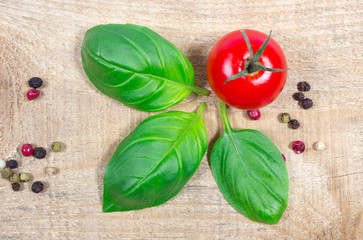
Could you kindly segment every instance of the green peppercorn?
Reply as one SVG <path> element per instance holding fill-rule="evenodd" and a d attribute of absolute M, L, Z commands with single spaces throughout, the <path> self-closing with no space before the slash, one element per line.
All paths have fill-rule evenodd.
<path fill-rule="evenodd" d="M 19 183 L 12 183 L 12 189 L 15 191 L 19 191 L 21 187 Z"/>
<path fill-rule="evenodd" d="M 21 182 L 20 181 L 20 179 L 19 174 L 15 173 L 13 173 L 10 177 L 10 182 L 15 183 Z"/>
<path fill-rule="evenodd" d="M 287 113 L 282 113 L 281 116 L 281 121 L 284 123 L 288 123 L 290 120 L 291 119 L 289 114 Z"/>
<path fill-rule="evenodd" d="M 30 180 L 30 176 L 26 173 L 20 173 L 19 178 L 20 176 L 20 182 L 28 182 Z"/>
<path fill-rule="evenodd" d="M 60 152 L 62 148 L 62 146 L 60 142 L 53 142 L 51 146 L 52 151 L 55 152 Z"/>
<path fill-rule="evenodd" d="M 2 178 L 7 179 L 9 179 L 12 174 L 12 170 L 9 168 L 7 167 L 1 170 L 1 174 Z"/>

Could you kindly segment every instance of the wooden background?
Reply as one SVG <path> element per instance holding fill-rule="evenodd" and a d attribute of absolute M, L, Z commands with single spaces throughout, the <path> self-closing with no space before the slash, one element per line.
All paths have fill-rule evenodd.
<path fill-rule="evenodd" d="M 21 192 L 13 192 L 8 182 L 0 178 L 0 239 L 208 239 L 363 239 L 363 163 L 363 102 L 362 98 L 363 50 L 363 2 L 359 0 L 278 0 L 231 1 L 186 0 L 122 1 L 0 0 L 0 158 L 7 160 L 13 158 L 20 160 L 19 171 L 32 173 L 34 180 L 46 181 L 46 190 L 40 194 L 31 193 L 29 182 Z M 286 157 L 290 181 L 289 205 L 280 222 L 273 226 L 251 222 L 228 204 L 221 194 L 212 176 L 208 161 L 211 144 L 197 172 L 179 194 L 164 205 L 139 211 L 106 214 L 101 212 L 102 194 L 102 179 L 106 165 L 119 142 L 145 118 L 154 114 L 133 110 L 101 94 L 87 79 L 81 67 L 80 48 L 85 31 L 92 26 L 106 23 L 132 23 L 148 26 L 176 45 L 189 58 L 195 69 L 197 86 L 210 89 L 206 77 L 206 63 L 208 54 L 215 42 L 226 33 L 240 28 L 252 28 L 268 33 L 272 28 L 274 38 L 284 49 L 290 70 L 285 88 L 276 101 L 261 110 L 263 115 L 259 121 L 252 121 L 246 118 L 246 113 L 236 109 L 229 110 L 232 126 L 237 129 L 254 128 L 263 132 L 273 140 Z M 201 102 L 207 102 L 207 111 L 203 114 L 210 144 L 223 133 L 223 128 L 214 94 L 208 97 L 192 95 L 171 110 L 195 111 Z M 43 160 L 20 157 L 18 147 L 27 142 L 47 148 L 55 140 L 63 142 L 67 148 L 61 153 L 51 153 Z M 303 111 L 291 97 L 296 90 L 296 83 L 304 80 L 311 82 L 312 90 L 306 94 L 316 103 L 312 109 Z M 26 99 L 27 81 L 32 76 L 42 77 L 45 82 L 39 99 L 30 102 Z M 303 124 L 298 130 L 291 130 L 277 120 L 280 112 L 288 112 Z M 293 140 L 303 140 L 309 148 L 301 155 L 294 154 L 289 146 Z M 320 153 L 312 149 L 312 143 L 323 140 L 328 148 Z M 45 166 L 56 166 L 60 171 L 58 175 L 49 177 L 44 172 Z"/>

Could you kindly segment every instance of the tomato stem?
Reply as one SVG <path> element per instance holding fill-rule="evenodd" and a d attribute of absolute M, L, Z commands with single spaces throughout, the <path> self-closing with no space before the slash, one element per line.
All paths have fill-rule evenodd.
<path fill-rule="evenodd" d="M 220 114 L 221 112 L 222 119 L 225 129 L 225 131 L 231 132 L 232 130 L 232 128 L 230 124 L 227 112 L 227 107 L 225 103 L 220 100 L 219 99 Z"/>
<path fill-rule="evenodd" d="M 271 30 L 267 38 L 255 54 L 253 52 L 251 44 L 247 35 L 245 31 L 241 29 L 241 32 L 248 48 L 250 54 L 250 58 L 246 59 L 244 63 L 244 70 L 227 78 L 225 82 L 223 83 L 225 84 L 230 81 L 241 77 L 249 75 L 256 72 L 262 71 L 279 72 L 288 70 L 288 68 L 284 69 L 278 69 L 268 68 L 263 65 L 259 63 L 259 61 L 263 53 L 267 46 L 271 36 L 272 32 Z"/>

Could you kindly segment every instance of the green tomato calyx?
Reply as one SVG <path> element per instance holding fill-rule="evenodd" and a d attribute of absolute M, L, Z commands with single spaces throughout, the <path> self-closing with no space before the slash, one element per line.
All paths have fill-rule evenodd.
<path fill-rule="evenodd" d="M 266 48 L 268 43 L 271 36 L 272 31 L 270 31 L 269 35 L 267 38 L 255 54 L 254 54 L 248 37 L 245 31 L 241 29 L 241 32 L 248 48 L 250 54 L 250 58 L 246 59 L 244 63 L 244 70 L 227 78 L 225 82 L 223 83 L 225 84 L 230 81 L 245 76 L 249 75 L 256 72 L 262 71 L 279 72 L 288 70 L 288 68 L 284 69 L 277 69 L 269 68 L 259 63 L 260 57 L 261 59 L 262 54 Z"/>

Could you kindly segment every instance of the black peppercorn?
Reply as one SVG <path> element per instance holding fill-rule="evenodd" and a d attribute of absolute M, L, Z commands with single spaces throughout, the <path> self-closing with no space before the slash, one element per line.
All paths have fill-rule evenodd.
<path fill-rule="evenodd" d="M 41 159 L 45 158 L 46 154 L 46 150 L 44 148 L 40 147 L 36 148 L 35 147 L 33 154 L 35 158 Z"/>
<path fill-rule="evenodd" d="M 31 189 L 34 193 L 41 193 L 39 192 L 43 191 L 44 187 L 44 184 L 42 182 L 38 181 L 37 181 L 33 183 Z"/>
<path fill-rule="evenodd" d="M 19 183 L 13 183 L 12 185 L 12 189 L 15 191 L 19 191 L 21 186 L 20 185 Z"/>
<path fill-rule="evenodd" d="M 299 120 L 293 119 L 289 121 L 288 126 L 293 129 L 296 129 L 300 127 L 300 123 L 297 121 Z"/>
<path fill-rule="evenodd" d="M 42 79 L 38 77 L 31 77 L 33 78 L 29 79 L 28 83 L 30 87 L 35 89 L 41 87 L 43 83 Z"/>
<path fill-rule="evenodd" d="M 18 167 L 18 162 L 15 160 L 9 160 L 8 162 L 7 160 L 7 165 L 10 169 L 14 169 Z"/>
<path fill-rule="evenodd" d="M 297 89 L 300 91 L 305 92 L 309 91 L 311 88 L 310 84 L 308 82 L 304 81 L 303 82 L 299 82 L 297 85 Z"/>
<path fill-rule="evenodd" d="M 305 97 L 305 95 L 301 92 L 297 92 L 293 94 L 293 98 L 298 101 L 300 101 L 304 99 Z"/>
<path fill-rule="evenodd" d="M 300 103 L 301 107 L 304 109 L 308 109 L 312 107 L 313 106 L 313 102 L 310 98 L 306 98 L 300 101 Z"/>

